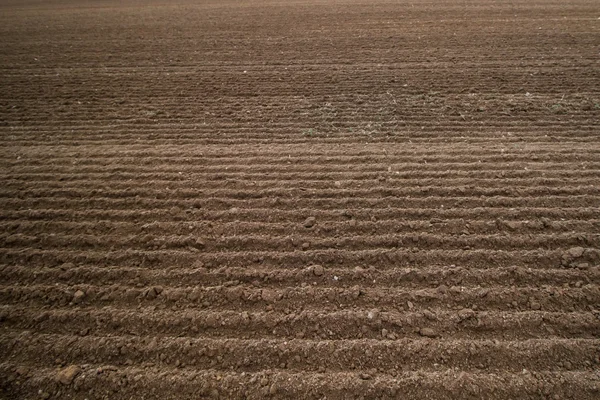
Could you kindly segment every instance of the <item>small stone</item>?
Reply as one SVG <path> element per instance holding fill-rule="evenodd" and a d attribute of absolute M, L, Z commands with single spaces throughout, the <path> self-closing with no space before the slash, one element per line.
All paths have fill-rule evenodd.
<path fill-rule="evenodd" d="M 68 262 L 67 263 L 63 263 L 59 268 L 64 271 L 69 270 L 74 268 L 76 266 L 72 263 Z"/>
<path fill-rule="evenodd" d="M 437 319 L 434 313 L 429 310 L 425 310 L 424 309 L 423 314 L 427 319 L 431 320 L 435 320 Z"/>
<path fill-rule="evenodd" d="M 367 318 L 370 320 L 376 320 L 379 318 L 380 314 L 380 310 L 376 308 L 371 310 L 367 313 Z"/>
<path fill-rule="evenodd" d="M 316 223 L 316 219 L 313 217 L 308 217 L 304 222 L 304 227 L 309 228 L 313 227 Z"/>
<path fill-rule="evenodd" d="M 156 298 L 158 294 L 158 291 L 156 290 L 157 289 L 153 287 L 144 291 L 144 297 L 151 300 Z"/>
<path fill-rule="evenodd" d="M 308 250 L 310 247 L 310 243 L 306 242 L 305 241 L 302 245 L 302 249 L 304 250 Z"/>
<path fill-rule="evenodd" d="M 383 338 L 386 338 L 387 337 L 389 332 L 388 331 L 388 330 L 384 328 L 383 330 L 382 328 L 381 334 Z"/>
<path fill-rule="evenodd" d="M 365 380 L 369 380 L 371 379 L 371 375 L 367 373 L 360 373 L 359 375 L 360 379 Z"/>
<path fill-rule="evenodd" d="M 56 380 L 62 384 L 67 385 L 71 384 L 76 376 L 79 375 L 82 371 L 80 367 L 76 365 L 71 365 L 58 372 L 57 377 L 56 375 Z"/>
<path fill-rule="evenodd" d="M 73 298 L 73 302 L 76 304 L 80 303 L 83 299 L 85 296 L 85 292 L 81 290 L 77 290 L 74 295 Z"/>
<path fill-rule="evenodd" d="M 42 392 L 41 394 L 40 392 L 40 397 L 42 400 L 46 400 L 50 398 L 50 394 L 47 392 Z"/>
<path fill-rule="evenodd" d="M 272 384 L 269 389 L 269 394 L 273 395 L 277 393 L 277 386 L 274 384 Z"/>
<path fill-rule="evenodd" d="M 314 275 L 318 276 L 322 276 L 324 273 L 324 267 L 320 265 L 314 265 L 312 269 Z"/>
<path fill-rule="evenodd" d="M 505 224 L 510 230 L 516 230 L 520 227 L 520 223 L 519 222 L 511 221 L 506 221 Z"/>
<path fill-rule="evenodd" d="M 419 331 L 420 335 L 423 336 L 431 338 L 434 338 L 438 336 L 438 335 L 435 330 L 434 330 L 431 328 L 421 328 Z"/>

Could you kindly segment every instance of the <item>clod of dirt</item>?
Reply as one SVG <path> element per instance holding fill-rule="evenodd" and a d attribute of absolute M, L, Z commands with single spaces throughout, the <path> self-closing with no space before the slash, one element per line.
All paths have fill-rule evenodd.
<path fill-rule="evenodd" d="M 309 228 L 313 227 L 316 223 L 316 219 L 313 217 L 308 217 L 304 222 L 304 227 Z"/>
<path fill-rule="evenodd" d="M 434 313 L 429 310 L 423 310 L 423 314 L 427 319 L 432 320 L 437 320 L 437 318 Z"/>
<path fill-rule="evenodd" d="M 531 298 L 530 300 L 529 298 L 529 304 L 531 309 L 534 310 L 540 310 L 541 308 L 541 304 L 537 301 L 535 299 Z"/>
<path fill-rule="evenodd" d="M 324 267 L 320 265 L 314 265 L 312 268 L 313 274 L 317 276 L 322 276 L 324 273 Z"/>
<path fill-rule="evenodd" d="M 540 310 L 541 308 L 541 307 L 540 303 L 536 302 L 532 302 L 530 305 L 531 309 L 534 310 Z"/>
<path fill-rule="evenodd" d="M 437 332 L 434 329 L 430 328 L 422 328 L 418 331 L 420 335 L 425 337 L 434 338 L 438 336 Z"/>
<path fill-rule="evenodd" d="M 77 375 L 79 375 L 82 371 L 80 367 L 76 365 L 71 365 L 63 369 L 58 372 L 56 377 L 56 381 L 62 384 L 67 385 L 71 384 Z"/>
<path fill-rule="evenodd" d="M 74 295 L 73 298 L 73 303 L 77 304 L 81 302 L 85 296 L 85 292 L 81 290 L 77 290 Z"/>
<path fill-rule="evenodd" d="M 144 291 L 144 297 L 148 299 L 154 299 L 161 293 L 163 292 L 162 287 L 153 287 Z"/>
<path fill-rule="evenodd" d="M 574 259 L 582 257 L 585 250 L 583 247 L 574 247 L 567 250 L 567 255 Z"/>
<path fill-rule="evenodd" d="M 275 302 L 280 299 L 279 298 L 279 294 L 276 290 L 268 289 L 263 289 L 261 293 L 261 297 L 264 301 L 271 302 Z"/>
<path fill-rule="evenodd" d="M 464 320 L 472 317 L 476 314 L 475 313 L 472 309 L 466 308 L 462 309 L 458 312 L 459 319 Z"/>
<path fill-rule="evenodd" d="M 352 298 L 356 300 L 357 299 L 358 299 L 361 293 L 361 291 L 360 287 L 356 286 L 353 286 L 353 287 L 349 289 L 349 293 Z"/>

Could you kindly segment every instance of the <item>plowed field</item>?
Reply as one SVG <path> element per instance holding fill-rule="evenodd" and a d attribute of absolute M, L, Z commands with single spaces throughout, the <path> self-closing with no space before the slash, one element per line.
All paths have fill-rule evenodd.
<path fill-rule="evenodd" d="M 1 1 L 0 10 L 0 399 L 600 399 L 600 9 L 594 0 L 472 1 L 164 1 Z"/>

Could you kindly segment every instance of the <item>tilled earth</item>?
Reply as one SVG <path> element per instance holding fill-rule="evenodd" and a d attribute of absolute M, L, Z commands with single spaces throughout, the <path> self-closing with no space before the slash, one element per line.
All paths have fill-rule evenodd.
<path fill-rule="evenodd" d="M 596 399 L 600 397 L 600 91 L 598 4 L 591 0 L 385 2 L 333 1 L 197 1 L 5 1 L 0 5 L 0 398 L 11 399 Z"/>

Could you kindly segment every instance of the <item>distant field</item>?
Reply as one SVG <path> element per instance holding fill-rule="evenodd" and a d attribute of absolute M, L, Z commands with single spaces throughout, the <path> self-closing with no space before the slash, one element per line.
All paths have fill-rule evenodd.
<path fill-rule="evenodd" d="M 186 1 L 0 1 L 0 399 L 599 399 L 600 393 L 600 10 L 596 1 L 307 1 Z"/>

